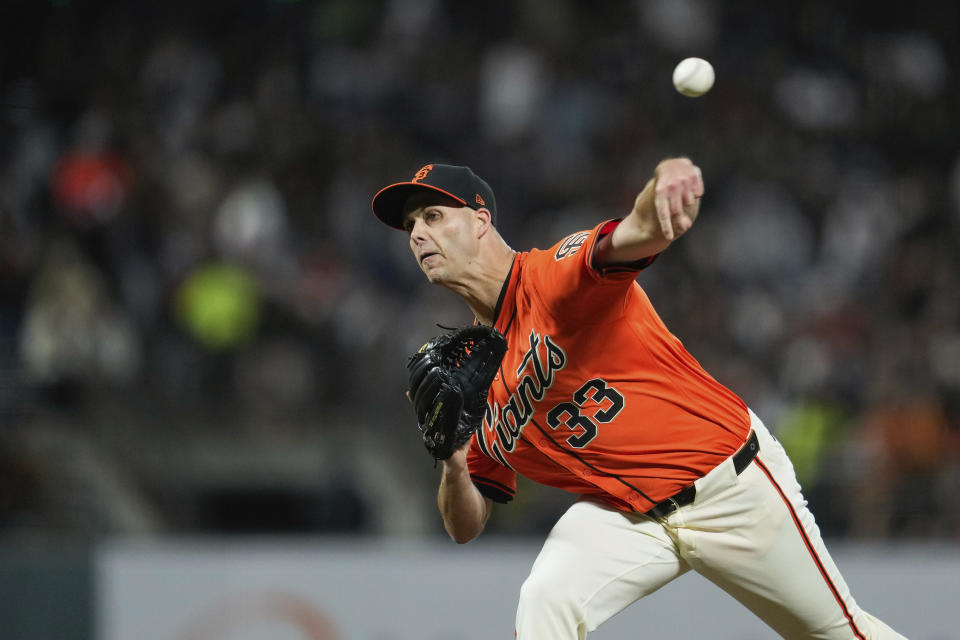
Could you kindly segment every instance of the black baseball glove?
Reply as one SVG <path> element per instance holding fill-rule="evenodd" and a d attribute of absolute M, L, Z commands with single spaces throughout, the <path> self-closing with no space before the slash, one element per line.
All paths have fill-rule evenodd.
<path fill-rule="evenodd" d="M 507 348 L 505 337 L 494 328 L 479 324 L 460 328 L 433 338 L 419 349 L 408 361 L 409 379 L 409 396 L 414 408 L 424 443 L 429 453 L 437 460 L 445 460 L 466 443 L 482 422 L 485 412 L 488 391 Z"/>

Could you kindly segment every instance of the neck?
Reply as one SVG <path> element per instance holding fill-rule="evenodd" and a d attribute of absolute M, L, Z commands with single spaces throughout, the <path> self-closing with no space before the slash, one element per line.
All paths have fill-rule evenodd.
<path fill-rule="evenodd" d="M 502 240 L 487 252 L 482 253 L 469 277 L 460 282 L 451 283 L 447 286 L 458 294 L 467 304 L 481 324 L 492 325 L 497 304 L 504 282 L 509 274 L 516 253 Z"/>

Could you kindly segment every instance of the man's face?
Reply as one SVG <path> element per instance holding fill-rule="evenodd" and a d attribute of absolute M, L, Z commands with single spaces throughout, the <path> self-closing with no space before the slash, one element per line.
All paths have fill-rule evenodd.
<path fill-rule="evenodd" d="M 478 249 L 478 239 L 475 232 L 476 224 L 475 211 L 442 194 L 416 193 L 409 198 L 404 208 L 403 224 L 409 235 L 410 248 L 420 267 L 431 283 L 440 284 L 460 281 Z"/>

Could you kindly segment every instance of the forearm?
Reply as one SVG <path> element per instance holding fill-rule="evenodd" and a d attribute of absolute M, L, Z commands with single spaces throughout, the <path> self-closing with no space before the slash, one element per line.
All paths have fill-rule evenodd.
<path fill-rule="evenodd" d="M 668 247 L 671 242 L 664 235 L 656 215 L 654 200 L 655 179 L 651 179 L 638 196 L 633 209 L 598 248 L 598 262 L 604 264 L 625 264 L 634 262 L 661 252 Z"/>
<path fill-rule="evenodd" d="M 443 519 L 445 528 L 452 539 L 461 544 L 476 538 L 482 531 L 489 517 L 493 502 L 481 494 L 471 480 L 465 465 L 461 466 L 455 462 L 445 461 L 438 496 L 438 506 Z"/>

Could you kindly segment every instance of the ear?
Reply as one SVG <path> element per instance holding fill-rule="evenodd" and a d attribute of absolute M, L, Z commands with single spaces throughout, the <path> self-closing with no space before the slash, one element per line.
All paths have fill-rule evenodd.
<path fill-rule="evenodd" d="M 487 233 L 492 226 L 492 214 L 487 208 L 481 208 L 473 211 L 477 224 L 477 237 L 481 237 Z"/>

